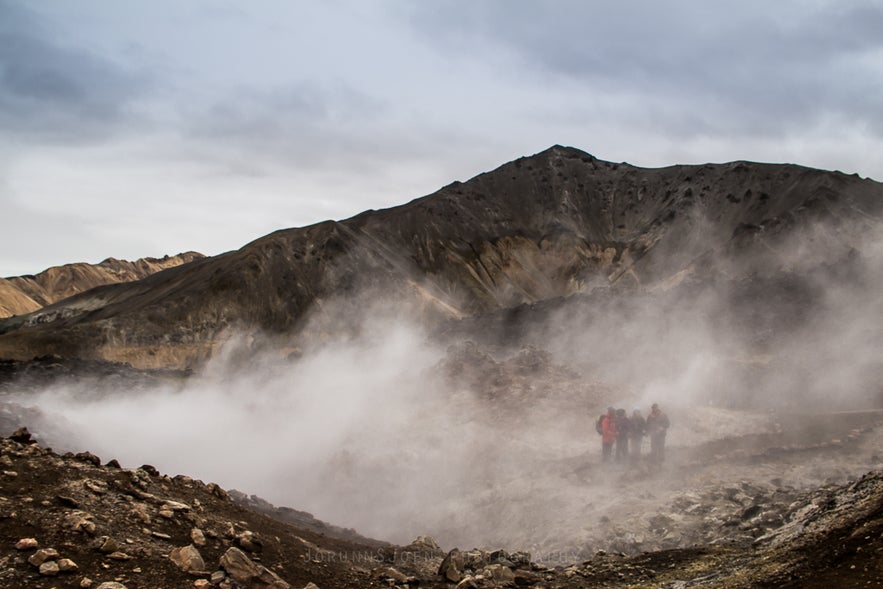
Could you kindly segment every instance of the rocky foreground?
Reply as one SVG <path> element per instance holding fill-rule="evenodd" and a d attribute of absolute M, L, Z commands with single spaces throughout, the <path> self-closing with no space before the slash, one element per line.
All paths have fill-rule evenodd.
<path fill-rule="evenodd" d="M 0 441 L 0 587 L 74 587 L 108 589 L 199 587 L 274 589 L 293 587 L 550 587 L 871 587 L 883 585 L 883 471 L 873 472 L 848 485 L 827 487 L 803 496 L 787 506 L 787 515 L 776 528 L 747 508 L 739 524 L 750 535 L 754 524 L 766 532 L 752 543 L 699 546 L 627 556 L 617 553 L 597 553 L 591 560 L 555 566 L 535 562 L 530 553 L 480 550 L 442 550 L 431 538 L 421 537 L 403 548 L 362 538 L 351 531 L 328 526 L 299 511 L 273 508 L 254 499 L 184 476 L 164 476 L 148 465 L 135 469 L 122 469 L 113 459 L 106 464 L 90 453 L 60 455 L 35 443 L 27 431 L 22 430 Z"/>

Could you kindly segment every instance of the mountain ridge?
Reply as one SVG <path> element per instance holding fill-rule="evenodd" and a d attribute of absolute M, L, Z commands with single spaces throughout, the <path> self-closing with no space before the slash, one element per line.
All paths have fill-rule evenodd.
<path fill-rule="evenodd" d="M 751 273 L 761 267 L 748 254 L 757 253 L 770 268 L 785 262 L 773 252 L 795 234 L 820 224 L 831 227 L 832 247 L 848 251 L 868 228 L 879 227 L 883 185 L 870 180 L 788 164 L 726 163 L 645 168 L 603 161 L 575 148 L 555 146 L 398 206 L 298 228 L 280 230 L 257 239 L 237 250 L 153 275 L 136 283 L 109 286 L 84 293 L 23 317 L 0 323 L 0 356 L 52 353 L 90 356 L 148 366 L 165 366 L 168 361 L 191 367 L 209 357 L 231 329 L 259 330 L 273 334 L 300 334 L 319 316 L 319 334 L 335 330 L 335 319 L 326 309 L 329 302 L 367 293 L 371 299 L 417 309 L 420 315 L 434 320 L 469 316 L 608 287 L 650 289 L 694 277 Z"/>
<path fill-rule="evenodd" d="M 50 267 L 35 275 L 28 275 L 0 278 L 0 318 L 15 315 L 26 314 L 99 286 L 121 282 L 133 282 L 165 269 L 206 257 L 199 253 L 190 251 L 160 258 L 146 257 L 131 261 L 110 257 L 96 264 L 82 262 Z"/>

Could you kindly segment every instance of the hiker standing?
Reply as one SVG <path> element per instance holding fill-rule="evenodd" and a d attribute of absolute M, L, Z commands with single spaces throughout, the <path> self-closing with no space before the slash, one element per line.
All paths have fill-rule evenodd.
<path fill-rule="evenodd" d="M 658 404 L 653 403 L 650 414 L 646 420 L 646 431 L 650 438 L 651 446 L 650 457 L 651 461 L 657 464 L 661 464 L 664 460 L 664 449 L 666 433 L 670 425 L 670 421 L 666 414 L 661 411 Z"/>
<path fill-rule="evenodd" d="M 629 420 L 624 409 L 617 409 L 616 414 L 616 450 L 615 454 L 617 463 L 627 460 L 629 453 L 629 446 L 630 424 Z"/>
<path fill-rule="evenodd" d="M 633 413 L 630 419 L 630 456 L 631 462 L 635 463 L 640 462 L 641 456 L 643 439 L 646 432 L 646 422 L 638 408 L 634 408 Z"/>
<path fill-rule="evenodd" d="M 601 416 L 596 424 L 596 430 L 601 434 L 602 448 L 602 460 L 607 463 L 611 458 L 613 449 L 613 445 L 616 441 L 617 435 L 615 409 L 610 406 L 606 415 Z"/>

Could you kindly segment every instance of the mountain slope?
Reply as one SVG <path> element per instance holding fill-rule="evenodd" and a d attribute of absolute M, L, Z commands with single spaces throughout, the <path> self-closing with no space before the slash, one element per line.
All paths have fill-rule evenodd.
<path fill-rule="evenodd" d="M 741 277 L 762 272 L 832 263 L 860 247 L 863 236 L 880 229 L 883 186 L 870 180 L 796 166 L 741 162 L 648 169 L 603 161 L 573 148 L 556 146 L 531 157 L 522 158 L 464 183 L 455 182 L 434 194 L 391 209 L 366 212 L 347 220 L 279 231 L 248 244 L 240 250 L 155 274 L 137 282 L 97 288 L 23 317 L 0 322 L 0 356 L 25 358 L 46 353 L 124 360 L 140 366 L 192 365 L 207 357 L 230 327 L 301 336 L 299 341 L 346 328 L 352 320 L 333 302 L 358 298 L 417 308 L 425 319 L 464 317 L 612 286 L 627 289 L 669 289 L 686 282 Z M 799 236 L 817 244 L 810 254 L 794 257 L 789 244 Z"/>
<path fill-rule="evenodd" d="M 36 275 L 30 275 L 0 279 L 0 317 L 5 317 L 29 313 L 74 295 L 102 285 L 125 282 L 133 282 L 165 269 L 188 263 L 205 256 L 195 252 L 187 252 L 172 256 L 166 256 L 162 258 L 142 258 L 133 262 L 111 258 L 106 259 L 98 264 L 78 263 L 52 267 Z"/>

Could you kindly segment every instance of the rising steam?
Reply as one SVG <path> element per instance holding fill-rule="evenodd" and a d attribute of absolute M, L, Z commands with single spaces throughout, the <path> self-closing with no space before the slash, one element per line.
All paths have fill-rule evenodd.
<path fill-rule="evenodd" d="M 731 281 L 655 292 L 577 299 L 561 305 L 538 324 L 523 327 L 521 339 L 506 346 L 439 341 L 412 319 L 372 308 L 367 317 L 338 317 L 339 321 L 360 325 L 359 335 L 288 357 L 274 352 L 256 352 L 246 338 L 232 338 L 200 375 L 187 381 L 137 390 L 95 390 L 94 385 L 67 383 L 17 401 L 40 407 L 45 417 L 37 432 L 58 450 L 87 449 L 132 468 L 147 462 L 170 474 L 182 473 L 252 493 L 369 535 L 401 543 L 428 532 L 447 546 L 495 545 L 515 548 L 591 550 L 605 546 L 600 517 L 617 518 L 640 533 L 645 512 L 655 512 L 686 485 L 751 476 L 745 469 L 728 464 L 684 478 L 683 472 L 653 475 L 601 468 L 592 421 L 609 404 L 646 409 L 652 401 L 662 403 L 672 418 L 671 446 L 696 448 L 710 440 L 767 431 L 775 425 L 768 408 L 796 410 L 879 407 L 883 269 L 880 243 L 872 240 L 862 254 L 838 252 L 821 271 L 805 271 L 797 262 L 765 278 L 769 298 L 750 297 L 750 284 Z M 834 465 L 819 465 L 817 472 L 795 467 L 778 473 L 796 485 L 830 476 Z M 787 248 L 799 260 L 820 252 Z M 842 463 L 836 473 L 852 474 Z"/>

